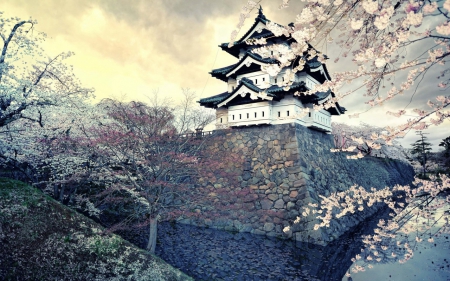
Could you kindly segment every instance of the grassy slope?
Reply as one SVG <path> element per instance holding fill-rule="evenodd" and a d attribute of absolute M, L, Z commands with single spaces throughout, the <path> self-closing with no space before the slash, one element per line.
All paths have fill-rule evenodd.
<path fill-rule="evenodd" d="M 0 280 L 193 280 L 160 259 L 141 250 L 116 235 L 102 235 L 103 228 L 91 220 L 58 203 L 38 190 L 17 181 L 0 178 Z"/>

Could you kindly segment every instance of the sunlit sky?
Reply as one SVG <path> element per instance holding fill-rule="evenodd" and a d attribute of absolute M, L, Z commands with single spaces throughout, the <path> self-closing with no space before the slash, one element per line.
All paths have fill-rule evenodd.
<path fill-rule="evenodd" d="M 237 24 L 241 7 L 245 4 L 247 0 L 132 0 L 126 1 L 104 0 L 43 0 L 39 1 L 23 0 L 2 0 L 1 9 L 7 17 L 17 16 L 23 19 L 33 18 L 39 21 L 36 30 L 44 32 L 49 36 L 45 48 L 51 57 L 66 51 L 74 51 L 76 55 L 69 59 L 68 63 L 73 65 L 75 73 L 85 87 L 95 88 L 97 100 L 107 97 L 112 97 L 146 101 L 148 95 L 158 90 L 160 96 L 170 96 L 175 100 L 181 96 L 181 88 L 189 88 L 197 93 L 199 98 L 213 95 L 226 91 L 225 83 L 210 76 L 208 72 L 215 68 L 226 66 L 236 62 L 235 58 L 219 49 L 218 44 L 229 41 L 231 32 Z M 364 122 L 377 126 L 391 125 L 399 121 L 386 116 L 385 112 L 407 104 L 406 99 L 401 99 L 381 108 L 369 111 L 356 120 L 345 116 L 333 119 L 339 122 L 349 122 L 353 124 Z M 290 9 L 278 10 L 281 0 L 263 0 L 261 3 L 268 18 L 281 24 L 287 24 L 295 20 L 295 15 L 301 10 L 298 4 Z M 450 135 L 450 122 L 446 122 L 443 126 L 428 130 L 430 140 L 437 151 L 439 141 Z M 367 110 L 359 97 L 351 97 L 341 102 L 350 114 Z M 330 49 L 317 48 L 325 52 L 331 58 L 327 65 L 331 75 L 346 66 L 333 63 L 334 57 Z M 424 83 L 423 88 L 427 91 L 414 95 L 417 102 L 423 104 L 430 92 L 430 85 Z M 403 146 L 408 147 L 418 137 L 411 131 L 402 141 Z M 240 34 L 242 35 L 253 22 L 251 17 Z M 431 89 L 435 89 L 436 82 L 432 81 Z"/>

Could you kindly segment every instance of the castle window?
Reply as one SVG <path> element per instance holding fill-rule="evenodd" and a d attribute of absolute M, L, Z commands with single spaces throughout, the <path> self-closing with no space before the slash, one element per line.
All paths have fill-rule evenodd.
<path fill-rule="evenodd" d="M 222 123 L 222 118 L 220 118 L 220 123 Z"/>
<path fill-rule="evenodd" d="M 254 115 L 255 119 L 257 117 L 257 113 L 255 111 Z"/>
<path fill-rule="evenodd" d="M 234 117 L 236 116 L 232 115 L 232 120 L 234 120 Z"/>
<path fill-rule="evenodd" d="M 255 79 L 255 84 L 257 84 L 257 79 Z"/>
<path fill-rule="evenodd" d="M 239 119 L 242 119 L 241 114 L 239 114 Z"/>
<path fill-rule="evenodd" d="M 282 116 L 281 115 L 279 111 L 278 113 L 278 117 Z"/>
<path fill-rule="evenodd" d="M 249 119 L 249 113 L 247 113 L 247 119 Z"/>
<path fill-rule="evenodd" d="M 284 77 L 282 77 L 282 81 L 284 82 Z"/>
<path fill-rule="evenodd" d="M 309 117 L 311 117 L 311 112 L 309 112 Z"/>
<path fill-rule="evenodd" d="M 289 111 L 287 111 L 287 116 L 289 116 Z"/>
<path fill-rule="evenodd" d="M 264 117 L 264 111 L 262 111 L 262 117 Z"/>
<path fill-rule="evenodd" d="M 262 78 L 263 83 L 265 80 L 265 78 Z"/>
<path fill-rule="evenodd" d="M 277 83 L 277 78 L 275 78 L 274 81 L 274 83 Z"/>

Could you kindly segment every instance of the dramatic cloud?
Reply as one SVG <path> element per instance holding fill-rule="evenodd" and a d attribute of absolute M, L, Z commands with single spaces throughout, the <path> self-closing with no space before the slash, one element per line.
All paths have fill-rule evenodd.
<path fill-rule="evenodd" d="M 3 0 L 1 8 L 7 17 L 18 16 L 25 19 L 31 17 L 38 20 L 37 30 L 47 33 L 49 37 L 45 47 L 52 56 L 64 51 L 74 51 L 76 55 L 70 59 L 77 75 L 85 86 L 95 88 L 98 99 L 109 97 L 120 97 L 125 95 L 127 99 L 145 100 L 147 95 L 158 89 L 160 94 L 176 99 L 181 93 L 181 87 L 189 87 L 202 97 L 213 95 L 226 90 L 226 85 L 221 81 L 211 77 L 208 72 L 215 68 L 223 67 L 236 62 L 235 58 L 220 50 L 218 45 L 229 40 L 231 32 L 236 26 L 241 8 L 247 0 L 154 0 L 150 1 L 142 0 L 119 1 L 107 0 L 87 0 L 69 1 L 47 0 L 36 1 L 22 0 Z M 430 73 L 421 81 L 411 102 L 408 106 L 411 95 L 397 98 L 385 106 L 367 111 L 358 119 L 349 120 L 347 116 L 335 118 L 335 121 L 355 123 L 364 122 L 378 126 L 398 124 L 402 121 L 385 115 L 386 111 L 406 108 L 424 107 L 427 100 L 443 93 L 436 86 L 437 72 Z M 278 10 L 281 1 L 262 1 L 264 12 L 271 20 L 281 24 L 287 24 L 295 20 L 295 16 L 301 9 L 302 1 L 292 1 L 290 9 Z M 363 88 L 361 92 L 343 100 L 341 104 L 353 113 L 366 111 L 369 107 L 364 105 Z M 331 73 L 345 69 L 346 64 L 342 62 L 334 63 L 334 59 L 340 56 L 339 50 L 326 46 L 315 46 L 321 51 L 327 53 L 330 59 L 327 65 Z M 429 130 L 429 137 L 435 145 L 449 133 L 441 127 Z M 411 131 L 403 142 L 406 148 L 417 137 Z M 242 31 L 246 30 L 254 21 L 251 17 Z"/>

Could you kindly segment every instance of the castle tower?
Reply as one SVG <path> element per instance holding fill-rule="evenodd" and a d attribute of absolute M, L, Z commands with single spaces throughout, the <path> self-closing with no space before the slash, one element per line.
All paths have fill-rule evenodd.
<path fill-rule="evenodd" d="M 212 70 L 210 74 L 214 77 L 228 83 L 228 90 L 220 94 L 201 99 L 198 103 L 202 106 L 216 109 L 216 128 L 221 128 L 268 124 L 272 125 L 288 123 L 297 123 L 310 128 L 326 132 L 331 132 L 331 115 L 342 115 L 346 110 L 338 104 L 334 107 L 326 109 L 314 110 L 313 105 L 321 104 L 334 97 L 334 93 L 330 91 L 324 92 L 318 92 L 313 95 L 304 95 L 303 92 L 313 89 L 315 84 L 321 84 L 331 79 L 326 67 L 317 57 L 307 60 L 303 70 L 295 74 L 293 83 L 289 88 L 285 88 L 282 84 L 287 69 L 293 66 L 284 67 L 275 78 L 262 71 L 262 67 L 279 63 L 272 52 L 270 57 L 264 58 L 251 51 L 263 45 L 248 45 L 245 40 L 266 38 L 267 45 L 276 44 L 283 44 L 290 48 L 290 43 L 295 42 L 293 38 L 282 37 L 275 37 L 273 33 L 266 28 L 266 24 L 271 21 L 265 17 L 261 7 L 254 23 L 246 33 L 229 48 L 227 43 L 219 44 L 220 48 L 238 59 L 238 63 L 221 68 Z M 298 91 L 301 95 L 293 95 Z"/>

